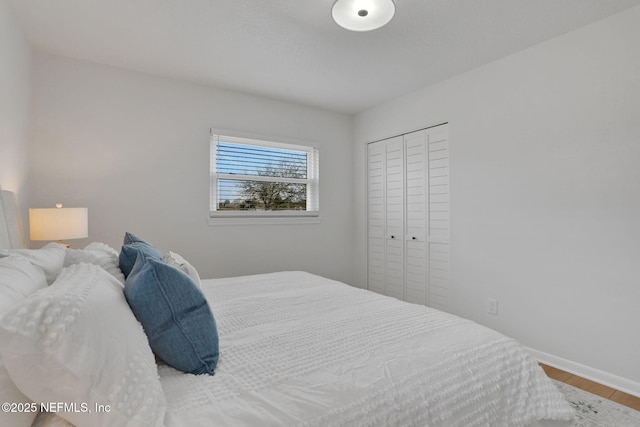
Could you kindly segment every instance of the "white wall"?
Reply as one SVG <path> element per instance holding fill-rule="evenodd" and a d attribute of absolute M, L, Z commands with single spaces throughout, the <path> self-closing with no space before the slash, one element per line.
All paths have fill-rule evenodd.
<path fill-rule="evenodd" d="M 32 176 L 32 205 L 40 207 L 53 206 L 58 200 L 68 206 L 88 206 L 90 218 L 90 239 L 69 242 L 80 248 L 90 241 L 103 241 L 119 249 L 125 231 L 130 231 L 151 242 L 164 252 L 170 250 L 180 253 L 198 268 L 203 278 L 297 269 L 305 270 L 345 281 L 351 281 L 353 243 L 351 237 L 352 199 L 350 182 L 352 122 L 349 116 L 144 74 L 37 53 L 34 57 L 34 126 Z M 212 127 L 313 142 L 320 147 L 320 192 L 321 224 L 295 225 L 208 226 L 209 198 L 209 131 Z"/>
<path fill-rule="evenodd" d="M 452 279 L 452 311 L 508 334 L 531 348 L 640 384 L 640 166 L 640 6 L 439 84 L 422 89 L 356 116 L 354 138 L 356 265 L 355 282 L 362 287 L 366 282 L 365 185 L 364 143 L 444 121 L 450 122 L 451 159 Z M 499 316 L 487 315 L 487 297 L 499 299 Z"/>
<path fill-rule="evenodd" d="M 20 206 L 25 210 L 28 203 L 28 143 L 30 135 L 31 61 L 31 53 L 29 45 L 20 28 L 11 7 L 6 0 L 0 0 L 0 188 L 17 192 Z"/>

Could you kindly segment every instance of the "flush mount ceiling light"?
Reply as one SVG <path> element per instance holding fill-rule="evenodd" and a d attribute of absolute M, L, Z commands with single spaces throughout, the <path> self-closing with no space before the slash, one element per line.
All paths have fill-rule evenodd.
<path fill-rule="evenodd" d="M 337 0 L 332 7 L 332 17 L 336 23 L 346 29 L 353 31 L 370 31 L 381 27 L 388 23 L 393 17 L 395 13 L 395 5 L 393 0 Z"/>

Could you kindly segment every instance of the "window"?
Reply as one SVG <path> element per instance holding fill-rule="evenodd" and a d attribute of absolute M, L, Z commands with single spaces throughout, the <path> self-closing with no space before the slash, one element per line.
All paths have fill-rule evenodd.
<path fill-rule="evenodd" d="M 242 218 L 317 217 L 319 213 L 318 150 L 314 147 L 234 136 L 222 135 L 212 130 L 211 141 L 211 183 L 210 218 L 230 217 Z"/>

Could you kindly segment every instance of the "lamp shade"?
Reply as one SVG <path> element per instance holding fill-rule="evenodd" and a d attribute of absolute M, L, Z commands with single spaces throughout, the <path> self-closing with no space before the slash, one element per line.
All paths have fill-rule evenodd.
<path fill-rule="evenodd" d="M 85 238 L 88 237 L 88 208 L 30 208 L 29 213 L 30 239 L 38 241 L 45 240 L 61 240 Z"/>
<path fill-rule="evenodd" d="M 395 4 L 393 0 L 337 0 L 332 7 L 332 17 L 337 24 L 346 29 L 353 31 L 370 31 L 381 27 L 387 24 L 393 17 L 395 13 Z"/>

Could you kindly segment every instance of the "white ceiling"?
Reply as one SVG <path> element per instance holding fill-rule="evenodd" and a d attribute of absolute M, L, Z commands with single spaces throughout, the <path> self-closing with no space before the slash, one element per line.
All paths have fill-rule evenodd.
<path fill-rule="evenodd" d="M 474 68 L 618 12 L 640 4 L 640 0 L 396 0 L 396 16 L 385 28 L 365 33 L 350 32 L 337 26 L 330 17 L 333 0 L 10 0 L 29 39 L 37 49 L 69 57 L 206 84 L 347 113 L 358 112 L 451 76 Z"/>

